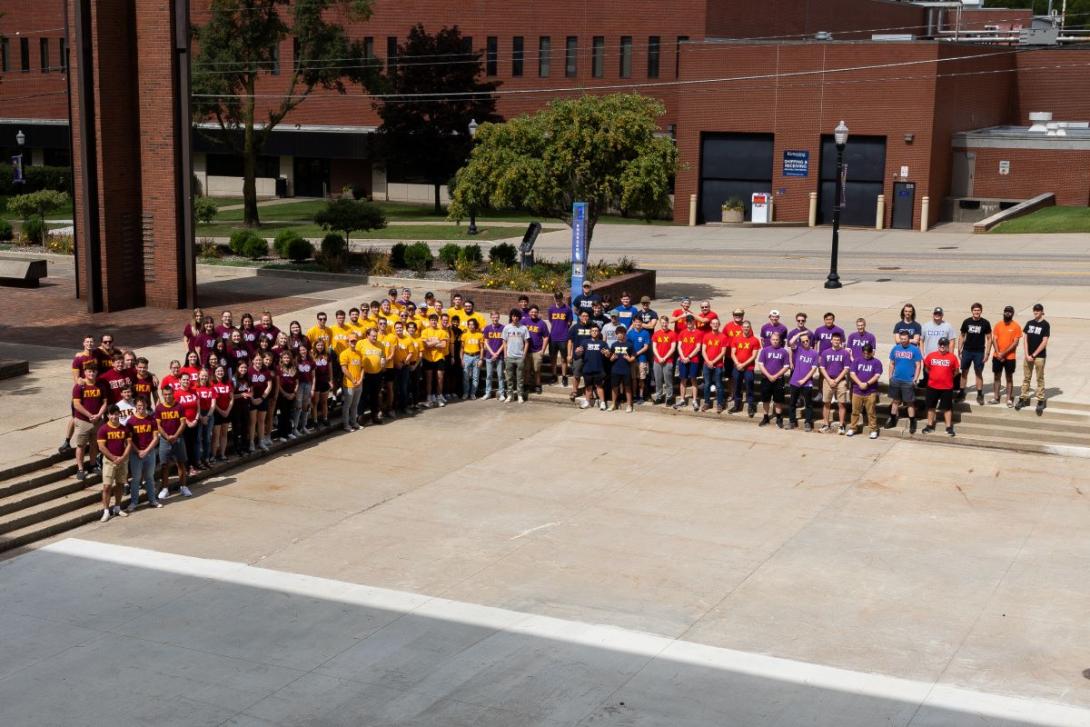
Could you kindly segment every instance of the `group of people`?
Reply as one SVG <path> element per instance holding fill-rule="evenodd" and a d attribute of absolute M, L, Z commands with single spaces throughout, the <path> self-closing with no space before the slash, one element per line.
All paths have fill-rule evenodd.
<path fill-rule="evenodd" d="M 814 430 L 816 407 L 821 411 L 820 430 L 855 436 L 863 418 L 872 438 L 879 436 L 876 408 L 880 379 L 886 373 L 892 410 L 886 428 L 895 427 L 904 410 L 913 434 L 917 426 L 916 387 L 925 391 L 926 433 L 935 430 L 937 412 L 943 412 L 947 435 L 954 436 L 951 411 L 955 400 L 964 399 L 970 373 L 975 375 L 977 403 L 985 403 L 983 369 L 990 359 L 994 376 L 991 404 L 1002 403 L 1004 379 L 1007 406 L 1028 406 L 1035 374 L 1038 416 L 1045 408 L 1044 368 L 1050 331 L 1040 303 L 1024 327 L 1013 321 L 1014 307 L 1005 307 L 1002 322 L 991 325 L 976 302 L 958 331 L 945 321 L 943 308 L 934 308 L 930 322 L 918 323 L 913 305 L 903 306 L 885 367 L 877 354 L 878 340 L 861 317 L 847 334 L 830 311 L 812 331 L 805 313 L 795 314 L 796 328 L 789 330 L 775 309 L 757 330 L 738 308 L 724 325 L 707 300 L 694 309 L 688 297 L 670 314 L 658 315 L 645 295 L 636 307 L 625 292 L 616 306 L 586 285 L 570 302 L 560 291 L 544 313 L 524 295 L 505 315 L 491 310 L 487 317 L 456 293 L 447 306 L 429 291 L 418 305 L 408 288 L 389 290 L 386 299 L 335 312 L 332 325 L 323 310 L 306 331 L 298 320 L 281 330 L 267 311 L 257 320 L 247 312 L 236 325 L 231 311 L 223 311 L 217 321 L 198 308 L 183 331 L 184 357 L 170 361 L 162 378 L 151 372 L 148 359 L 114 345 L 113 335 L 87 336 L 72 363 L 72 416 L 61 452 L 74 451 L 78 480 L 101 471 L 103 521 L 136 509 L 142 487 L 151 508 L 170 496 L 172 472 L 182 496 L 191 496 L 187 478 L 232 456 L 268 450 L 276 439 L 291 440 L 330 423 L 330 412 L 340 403 L 340 426 L 347 431 L 460 399 L 524 403 L 531 392 L 542 392 L 542 371 L 550 364 L 553 384 L 570 388 L 570 399 L 581 407 L 616 410 L 646 403 L 705 411 L 762 413 L 760 424 L 796 428 L 800 408 L 806 432 Z M 1015 401 L 1013 378 L 1021 346 L 1024 374 L 1020 396 Z M 127 509 L 120 509 L 126 485 L 131 496 Z"/>

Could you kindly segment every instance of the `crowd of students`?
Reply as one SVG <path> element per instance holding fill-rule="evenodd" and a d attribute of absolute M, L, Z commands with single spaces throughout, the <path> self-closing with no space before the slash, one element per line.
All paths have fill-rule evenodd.
<path fill-rule="evenodd" d="M 861 317 L 848 335 L 827 312 L 821 325 L 809 330 L 805 313 L 795 314 L 795 329 L 788 330 L 775 309 L 757 330 L 738 308 L 725 325 L 706 300 L 695 309 L 686 297 L 670 315 L 658 315 L 645 295 L 636 307 L 625 292 L 616 306 L 586 285 L 570 303 L 560 291 L 544 314 L 523 295 L 509 312 L 478 313 L 473 302 L 455 294 L 447 307 L 429 291 L 418 305 L 408 289 L 390 289 L 386 299 L 335 312 L 332 324 L 323 310 L 306 330 L 298 320 L 281 331 L 267 311 L 257 321 L 247 312 L 236 327 L 231 311 L 223 311 L 217 321 L 198 308 L 183 332 L 184 353 L 161 378 L 151 372 L 149 360 L 115 346 L 112 335 L 87 336 L 72 363 L 72 417 L 61 452 L 74 451 L 78 480 L 101 471 L 103 521 L 135 509 L 142 488 L 151 508 L 170 496 L 172 473 L 181 496 L 191 496 L 187 478 L 231 456 L 266 450 L 278 439 L 290 440 L 330 423 L 331 404 L 340 403 L 340 425 L 346 432 L 459 399 L 524 403 L 531 392 L 542 392 L 542 371 L 549 362 L 554 384 L 570 388 L 570 399 L 584 409 L 627 410 L 644 403 L 720 413 L 762 412 L 760 423 L 795 429 L 801 408 L 804 430 L 812 431 L 820 407 L 820 430 L 855 436 L 862 418 L 875 439 L 879 430 L 875 411 L 884 364 L 876 354 L 879 342 Z M 1027 406 L 1035 373 L 1038 416 L 1045 408 L 1044 368 L 1050 331 L 1040 303 L 1024 327 L 1014 323 L 1011 305 L 994 326 L 982 316 L 982 306 L 976 302 L 958 332 L 944 320 L 943 308 L 934 308 L 931 322 L 919 324 L 912 304 L 903 306 L 886 362 L 891 411 L 886 427 L 892 429 L 905 409 L 912 434 L 917 426 L 916 389 L 924 388 L 927 433 L 934 430 L 937 412 L 942 411 L 947 434 L 954 437 L 951 413 L 954 400 L 964 398 L 970 370 L 975 376 L 977 403 L 984 404 L 983 368 L 990 359 L 994 376 L 991 404 L 1000 404 L 1004 376 L 1007 406 Z M 1024 365 L 1023 387 L 1015 403 L 1013 380 L 1020 343 Z M 127 511 L 121 509 L 125 486 L 131 495 Z"/>

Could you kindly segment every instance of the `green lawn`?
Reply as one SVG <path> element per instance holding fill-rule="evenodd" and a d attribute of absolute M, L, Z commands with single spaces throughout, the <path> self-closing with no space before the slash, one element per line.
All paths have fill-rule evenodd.
<path fill-rule="evenodd" d="M 459 226 L 451 225 L 399 225 L 378 230 L 353 232 L 352 239 L 456 240 L 484 240 L 488 241 L 521 236 L 522 232 L 519 228 L 478 225 L 480 234 L 473 236 L 466 234 L 466 225 Z M 269 222 L 261 226 L 258 233 L 267 238 L 273 237 L 281 230 L 290 228 L 309 238 L 320 238 L 327 233 L 315 224 L 302 224 L 291 222 Z M 216 223 L 211 225 L 198 225 L 196 233 L 198 237 L 228 237 L 240 226 L 229 223 Z M 553 231 L 555 227 L 543 231 Z"/>
<path fill-rule="evenodd" d="M 993 228 L 990 232 L 1005 234 L 1032 233 L 1090 233 L 1090 207 L 1056 206 L 1041 209 L 1035 212 L 1005 222 Z"/>
<path fill-rule="evenodd" d="M 71 199 L 70 197 L 67 204 L 51 212 L 47 216 L 48 219 L 71 219 L 73 214 L 73 208 Z M 0 216 L 6 216 L 8 196 L 0 195 Z"/>

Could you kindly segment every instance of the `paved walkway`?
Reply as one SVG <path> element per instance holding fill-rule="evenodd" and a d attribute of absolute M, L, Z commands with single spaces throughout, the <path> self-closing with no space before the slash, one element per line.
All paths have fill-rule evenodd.
<path fill-rule="evenodd" d="M 288 205 L 302 202 L 315 201 L 319 201 L 323 198 L 293 197 L 279 198 L 258 200 L 256 205 L 260 208 L 271 207 L 281 205 Z M 220 206 L 218 211 L 235 211 L 244 209 L 244 203 Z"/>

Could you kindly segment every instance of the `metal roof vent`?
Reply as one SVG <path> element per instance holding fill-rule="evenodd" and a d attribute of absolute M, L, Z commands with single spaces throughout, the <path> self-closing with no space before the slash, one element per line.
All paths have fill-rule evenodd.
<path fill-rule="evenodd" d="M 818 41 L 830 41 L 834 39 L 830 31 L 819 31 L 814 34 L 814 39 Z"/>
<path fill-rule="evenodd" d="M 1030 112 L 1028 116 L 1031 125 L 1028 131 L 1033 132 L 1047 132 L 1048 128 L 1046 124 L 1052 121 L 1053 117 L 1052 112 Z"/>

